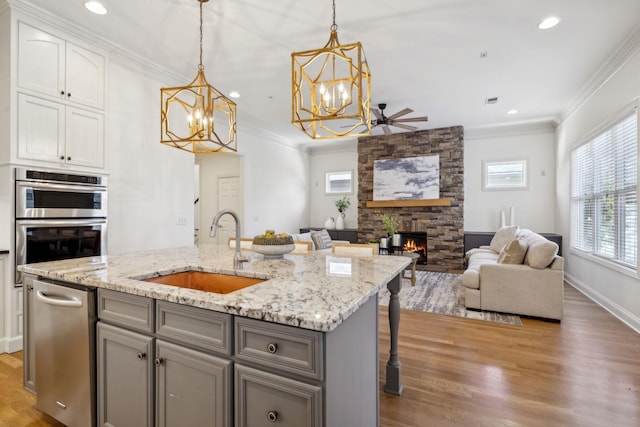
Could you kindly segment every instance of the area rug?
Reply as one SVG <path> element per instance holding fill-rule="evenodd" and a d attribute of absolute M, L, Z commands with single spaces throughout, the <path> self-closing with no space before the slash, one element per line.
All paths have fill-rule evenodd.
<path fill-rule="evenodd" d="M 412 287 L 409 279 L 403 278 L 402 283 L 402 288 L 399 294 L 400 308 L 467 318 L 522 326 L 521 318 L 517 315 L 475 310 L 469 310 L 465 309 L 464 290 L 462 283 L 462 275 L 427 271 L 416 271 L 416 286 Z M 379 305 L 388 306 L 390 292 L 385 288 L 379 292 Z"/>

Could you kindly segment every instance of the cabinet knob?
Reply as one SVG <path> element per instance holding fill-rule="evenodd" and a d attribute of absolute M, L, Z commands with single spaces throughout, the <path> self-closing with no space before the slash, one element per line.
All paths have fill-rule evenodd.
<path fill-rule="evenodd" d="M 157 367 L 161 365 L 163 361 L 163 359 L 161 358 L 156 358 L 154 361 L 155 366 Z"/>
<path fill-rule="evenodd" d="M 65 95 L 65 91 L 61 91 L 60 93 L 61 95 Z"/>
<path fill-rule="evenodd" d="M 70 98 L 71 97 L 71 93 L 67 93 L 67 97 Z"/>
<path fill-rule="evenodd" d="M 137 354 L 137 358 L 140 360 L 142 360 L 146 358 L 146 353 L 142 352 L 138 352 Z"/>
<path fill-rule="evenodd" d="M 67 160 L 70 161 L 71 159 L 70 155 L 69 157 L 68 155 Z"/>
<path fill-rule="evenodd" d="M 267 413 L 267 417 L 268 421 L 272 422 L 276 422 L 278 418 L 278 414 L 277 411 L 270 411 Z"/>
<path fill-rule="evenodd" d="M 267 346 L 267 351 L 272 354 L 274 354 L 277 352 L 278 346 L 276 343 L 269 343 Z"/>
<path fill-rule="evenodd" d="M 65 157 L 64 156 L 60 156 L 60 160 L 64 160 Z"/>

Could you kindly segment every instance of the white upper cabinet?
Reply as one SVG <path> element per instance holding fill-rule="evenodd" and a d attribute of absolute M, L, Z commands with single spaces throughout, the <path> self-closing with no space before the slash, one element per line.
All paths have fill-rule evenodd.
<path fill-rule="evenodd" d="M 26 90 L 58 99 L 63 99 L 69 102 L 104 110 L 105 84 L 105 57 L 102 55 L 69 42 L 20 21 L 19 25 L 18 66 L 18 89 Z"/>

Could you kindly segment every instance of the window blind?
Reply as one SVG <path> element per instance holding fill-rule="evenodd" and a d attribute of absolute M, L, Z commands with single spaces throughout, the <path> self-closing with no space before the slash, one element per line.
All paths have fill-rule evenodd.
<path fill-rule="evenodd" d="M 635 268 L 637 267 L 637 139 L 637 112 L 633 111 L 582 145 L 572 151 L 571 158 L 571 243 L 573 248 Z"/>

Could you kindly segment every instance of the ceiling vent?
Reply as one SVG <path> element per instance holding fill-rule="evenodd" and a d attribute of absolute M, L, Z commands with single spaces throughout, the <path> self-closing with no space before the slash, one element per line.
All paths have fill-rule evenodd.
<path fill-rule="evenodd" d="M 485 103 L 486 105 L 497 104 L 499 98 L 497 97 L 489 97 L 491 98 L 486 98 Z"/>

